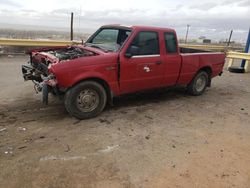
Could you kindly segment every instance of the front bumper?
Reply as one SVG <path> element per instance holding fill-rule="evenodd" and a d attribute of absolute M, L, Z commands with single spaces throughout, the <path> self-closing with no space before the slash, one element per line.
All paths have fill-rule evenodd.
<path fill-rule="evenodd" d="M 23 77 L 25 81 L 30 80 L 34 83 L 34 88 L 36 92 L 36 93 L 41 92 L 42 92 L 42 99 L 43 103 L 47 105 L 48 103 L 48 96 L 50 92 L 51 92 L 56 95 L 59 93 L 57 87 L 57 81 L 54 75 L 52 74 L 47 75 L 49 76 L 44 76 L 41 72 L 34 68 L 30 65 L 22 65 L 22 71 Z"/>

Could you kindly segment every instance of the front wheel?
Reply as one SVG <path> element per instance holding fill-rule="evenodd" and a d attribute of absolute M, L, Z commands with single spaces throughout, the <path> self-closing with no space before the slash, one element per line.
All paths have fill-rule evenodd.
<path fill-rule="evenodd" d="M 92 81 L 85 81 L 78 84 L 66 92 L 64 102 L 66 110 L 70 113 L 69 114 L 79 119 L 86 119 L 91 118 L 96 116 L 102 112 L 106 104 L 107 100 L 107 95 L 105 90 L 102 85 L 96 82 Z"/>
<path fill-rule="evenodd" d="M 209 77 L 208 73 L 204 71 L 200 71 L 194 78 L 189 85 L 188 84 L 187 90 L 189 94 L 197 96 L 203 94 L 208 84 L 209 78 Z"/>

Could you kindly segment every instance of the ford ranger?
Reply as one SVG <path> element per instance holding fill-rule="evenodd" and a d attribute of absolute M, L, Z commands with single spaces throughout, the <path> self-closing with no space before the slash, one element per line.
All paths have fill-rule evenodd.
<path fill-rule="evenodd" d="M 22 72 L 25 80 L 31 80 L 34 82 L 36 91 L 41 91 L 44 104 L 48 104 L 48 94 L 50 93 L 63 97 L 66 110 L 73 116 L 80 119 L 84 119 L 94 117 L 101 113 L 105 107 L 107 103 L 111 104 L 114 97 L 130 93 L 157 88 L 165 88 L 169 86 L 182 85 L 187 86 L 187 92 L 192 95 L 201 95 L 211 84 L 211 79 L 216 76 L 222 74 L 225 58 L 225 54 L 220 52 L 216 53 L 189 49 L 179 47 L 175 30 L 166 28 L 139 26 L 106 25 L 97 30 L 83 45 L 76 45 L 34 49 L 29 52 L 30 58 L 29 64 L 22 66 Z"/>

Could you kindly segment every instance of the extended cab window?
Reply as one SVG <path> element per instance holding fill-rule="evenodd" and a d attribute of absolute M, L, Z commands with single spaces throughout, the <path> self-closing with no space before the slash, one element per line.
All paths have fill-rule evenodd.
<path fill-rule="evenodd" d="M 132 55 L 156 55 L 160 53 L 159 50 L 159 43 L 158 34 L 159 33 L 155 32 L 141 31 L 143 32 L 139 32 L 135 38 L 134 38 L 132 43 L 131 44 L 129 50 L 131 47 L 138 48 L 137 52 L 134 54 Z"/>
<path fill-rule="evenodd" d="M 165 34 L 164 32 L 165 41 L 166 49 L 168 54 L 175 53 L 177 53 L 177 43 L 175 34 L 170 32 L 166 32 Z"/>

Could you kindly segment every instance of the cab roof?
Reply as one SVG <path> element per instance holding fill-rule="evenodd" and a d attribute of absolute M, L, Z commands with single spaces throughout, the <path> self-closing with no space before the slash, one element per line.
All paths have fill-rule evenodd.
<path fill-rule="evenodd" d="M 151 30 L 166 31 L 175 32 L 175 30 L 170 28 L 166 28 L 153 26 L 144 26 L 136 25 L 130 26 L 118 24 L 108 24 L 110 25 L 105 25 L 100 28 L 118 28 L 132 30 Z"/>

